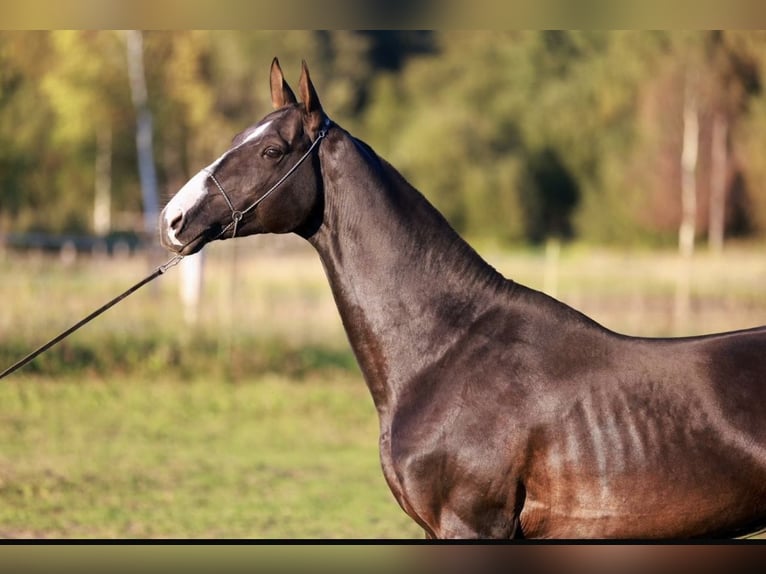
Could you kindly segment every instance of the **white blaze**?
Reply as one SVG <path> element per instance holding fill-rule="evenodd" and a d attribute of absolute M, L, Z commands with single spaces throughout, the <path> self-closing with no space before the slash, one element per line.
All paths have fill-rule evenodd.
<path fill-rule="evenodd" d="M 259 126 L 244 140 L 236 147 L 239 147 L 255 139 L 261 135 L 269 126 L 272 122 L 271 120 Z"/>
<path fill-rule="evenodd" d="M 201 170 L 186 183 L 176 194 L 166 206 L 164 210 L 165 223 L 167 224 L 167 231 L 168 239 L 176 245 L 180 246 L 184 243 L 177 239 L 173 228 L 171 222 L 179 216 L 183 216 L 196 205 L 202 201 L 206 194 L 206 189 L 205 184 L 208 174 L 205 170 Z"/>

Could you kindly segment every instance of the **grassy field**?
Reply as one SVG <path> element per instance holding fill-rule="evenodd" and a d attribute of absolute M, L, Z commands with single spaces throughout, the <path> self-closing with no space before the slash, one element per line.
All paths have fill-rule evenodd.
<path fill-rule="evenodd" d="M 246 383 L 233 384 L 199 381 L 139 381 L 127 378 L 87 381 L 66 378 L 54 381 L 31 378 L 10 382 L 0 389 L 0 436 L 4 437 L 0 460 L 0 537 L 143 538 L 404 538 L 419 536 L 419 531 L 396 505 L 380 472 L 377 451 L 377 420 L 365 388 L 352 378 L 297 382 L 272 375 Z"/>
<path fill-rule="evenodd" d="M 420 529 L 398 508 L 381 474 L 377 450 L 377 417 L 368 392 L 350 352 L 319 261 L 298 241 L 257 238 L 211 245 L 207 253 L 204 299 L 197 325 L 186 325 L 177 295 L 180 273 L 174 269 L 0 384 L 0 538 L 422 538 Z M 546 289 L 614 330 L 646 336 L 686 335 L 766 324 L 766 258 L 758 246 L 731 248 L 723 258 L 701 253 L 692 263 L 690 309 L 681 322 L 674 312 L 679 263 L 673 253 L 620 253 L 573 247 L 564 249 L 554 266 L 543 251 L 504 252 L 487 248 L 480 252 L 505 275 L 532 287 Z M 141 278 L 150 268 L 143 258 L 105 259 L 81 258 L 73 263 L 42 255 L 20 256 L 0 250 L 0 369 L 6 366 Z"/>

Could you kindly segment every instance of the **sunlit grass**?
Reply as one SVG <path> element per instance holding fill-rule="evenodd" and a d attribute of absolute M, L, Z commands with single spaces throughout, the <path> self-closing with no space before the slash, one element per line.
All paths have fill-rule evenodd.
<path fill-rule="evenodd" d="M 349 378 L 298 383 L 274 376 L 239 384 L 222 384 L 217 382 L 139 381 L 129 379 L 44 381 L 21 377 L 0 387 L 0 437 L 0 537 L 277 538 L 395 538 L 420 537 L 420 531 L 398 507 L 382 478 L 377 450 L 377 417 L 365 388 Z"/>
<path fill-rule="evenodd" d="M 178 295 L 180 272 L 175 269 L 98 318 L 64 342 L 0 384 L 0 537 L 144 538 L 422 538 L 420 530 L 398 507 L 383 478 L 377 451 L 378 421 L 371 399 L 350 350 L 318 257 L 299 240 L 286 240 L 285 249 L 276 250 L 268 237 L 212 245 L 206 250 L 205 285 L 197 324 L 186 324 Z M 749 327 L 766 323 L 766 260 L 757 246 L 732 248 L 722 258 L 699 252 L 691 271 L 691 311 L 684 325 L 675 323 L 673 309 L 679 266 L 675 253 L 619 252 L 564 246 L 557 261 L 552 284 L 543 250 L 479 251 L 506 276 L 536 289 L 554 289 L 557 296 L 610 328 L 631 334 L 651 336 L 682 335 Z M 4 367 L 145 276 L 151 268 L 142 257 L 109 260 L 82 258 L 69 265 L 50 255 L 25 257 L 0 252 L 0 367 Z"/>

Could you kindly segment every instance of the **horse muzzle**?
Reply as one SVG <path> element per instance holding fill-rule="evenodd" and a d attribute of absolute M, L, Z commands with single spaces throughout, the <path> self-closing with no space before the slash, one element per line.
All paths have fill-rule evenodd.
<path fill-rule="evenodd" d="M 186 213 L 180 211 L 169 205 L 162 212 L 160 216 L 159 227 L 160 242 L 162 246 L 172 252 L 186 256 L 197 252 L 203 248 L 215 235 L 212 230 L 204 229 L 197 232 L 191 229 L 186 219 Z"/>

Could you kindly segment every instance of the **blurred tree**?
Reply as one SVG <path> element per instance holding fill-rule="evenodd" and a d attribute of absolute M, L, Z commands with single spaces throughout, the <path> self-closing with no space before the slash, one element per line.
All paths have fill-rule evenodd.
<path fill-rule="evenodd" d="M 2 31 L 0 35 L 0 230 L 9 230 L 13 227 L 40 225 L 40 212 L 48 199 L 44 187 L 37 185 L 43 177 L 43 172 L 54 170 L 59 162 L 49 140 L 49 132 L 52 121 L 52 111 L 37 87 L 48 65 L 51 49 L 48 34 L 44 32 L 14 32 Z"/>
<path fill-rule="evenodd" d="M 461 231 L 502 241 L 536 241 L 572 237 L 594 242 L 675 242 L 681 215 L 680 199 L 684 57 L 690 41 L 697 44 L 699 153 L 695 175 L 699 207 L 694 223 L 699 233 L 709 232 L 711 245 L 730 233 L 766 233 L 766 102 L 761 86 L 766 69 L 766 33 L 746 31 L 674 32 L 598 31 L 297 31 L 181 31 L 144 33 L 145 63 L 161 200 L 167 198 L 193 173 L 226 150 L 233 135 L 270 111 L 268 71 L 272 57 L 279 57 L 291 83 L 297 84 L 301 59 L 307 59 L 324 104 L 334 119 L 370 143 L 429 197 Z M 133 131 L 134 123 L 123 43 L 118 32 L 57 31 L 53 32 L 0 32 L 0 225 L 3 229 L 89 230 L 97 165 L 103 181 L 111 165 L 112 213 L 117 227 L 134 225 L 122 215 L 141 211 Z"/>
<path fill-rule="evenodd" d="M 746 221 L 749 217 L 741 191 L 751 195 L 754 191 L 735 186 L 747 165 L 740 161 L 734 141 L 741 139 L 741 129 L 747 123 L 746 112 L 757 89 L 757 78 L 750 57 L 735 47 L 729 32 L 705 32 L 665 33 L 660 57 L 656 62 L 653 75 L 641 86 L 642 94 L 637 128 L 641 139 L 631 163 L 638 187 L 642 189 L 645 200 L 636 217 L 653 236 L 668 235 L 681 220 L 682 210 L 680 195 L 682 172 L 678 159 L 682 154 L 684 126 L 683 116 L 685 85 L 691 73 L 694 79 L 694 98 L 696 102 L 699 131 L 699 152 L 695 175 L 699 208 L 693 226 L 700 232 L 708 231 L 710 245 L 722 246 L 725 233 L 741 233 L 746 230 Z"/>
<path fill-rule="evenodd" d="M 635 143 L 634 116 L 640 83 L 646 80 L 660 43 L 658 37 L 626 33 L 548 31 L 543 32 L 439 32 L 438 55 L 413 59 L 399 76 L 383 76 L 378 83 L 375 100 L 370 107 L 367 126 L 401 168 L 424 190 L 462 231 L 509 240 L 524 238 L 542 242 L 548 235 L 579 236 L 597 240 L 622 239 L 630 232 L 631 205 L 639 201 L 638 190 L 622 184 L 625 157 Z M 397 133 L 385 133 L 393 116 Z M 614 217 L 602 218 L 606 210 L 612 210 Z"/>
<path fill-rule="evenodd" d="M 5 32 L 0 37 L 0 51 L 3 55 L 3 75 L 8 81 L 0 106 L 0 157 L 11 156 L 15 159 L 0 172 L 1 196 L 0 221 L 8 230 L 43 229 L 50 231 L 90 230 L 93 211 L 95 160 L 99 134 L 109 130 L 114 134 L 113 141 L 121 142 L 124 132 L 119 129 L 126 119 L 127 83 L 124 74 L 124 56 L 114 32 L 56 32 Z M 118 185 L 117 192 L 123 191 L 126 186 Z"/>
<path fill-rule="evenodd" d="M 50 35 L 51 50 L 49 66 L 40 83 L 41 92 L 51 107 L 54 117 L 49 135 L 54 146 L 61 151 L 63 161 L 54 176 L 56 193 L 50 194 L 58 203 L 59 212 L 66 215 L 65 226 L 70 229 L 89 230 L 96 223 L 94 211 L 100 214 L 99 226 L 103 226 L 110 215 L 103 212 L 111 206 L 111 170 L 106 167 L 111 164 L 114 125 L 128 117 L 124 110 L 127 103 L 124 57 L 118 34 L 109 32 L 75 31 L 52 31 Z"/>
<path fill-rule="evenodd" d="M 731 152 L 736 169 L 732 193 L 743 191 L 737 183 L 742 182 L 744 191 L 731 199 L 740 202 L 740 208 L 747 216 L 738 218 L 745 232 L 752 228 L 762 235 L 766 234 L 766 153 L 766 94 L 763 89 L 763 83 L 766 76 L 766 31 L 725 31 L 723 35 L 723 42 L 729 55 L 730 73 L 737 81 L 737 90 L 727 101 L 733 116 L 730 121 Z"/>
<path fill-rule="evenodd" d="M 513 113 L 517 99 L 508 86 L 508 70 L 512 68 L 518 33 L 440 33 L 435 37 L 435 49 L 439 56 L 431 55 L 412 57 L 398 74 L 387 72 L 376 77 L 363 133 L 375 142 L 375 147 L 395 165 L 444 212 L 448 219 L 462 231 L 472 231 L 481 228 L 506 240 L 520 237 L 522 232 L 515 183 L 519 176 L 519 148 L 517 119 Z"/>
<path fill-rule="evenodd" d="M 148 104 L 153 116 L 154 143 L 160 199 L 162 203 L 200 168 L 210 162 L 211 158 L 219 154 L 229 134 L 221 113 L 215 109 L 216 88 L 212 83 L 210 71 L 211 48 L 210 33 L 205 31 L 175 31 L 171 32 L 144 32 L 145 72 L 149 95 Z"/>
<path fill-rule="evenodd" d="M 152 115 L 148 105 L 148 96 L 144 63 L 143 33 L 139 30 L 129 30 L 125 32 L 126 50 L 131 94 L 136 114 L 136 140 L 138 160 L 138 168 L 141 185 L 144 231 L 147 237 L 153 236 L 156 229 L 159 207 L 153 140 L 153 124 Z"/>

